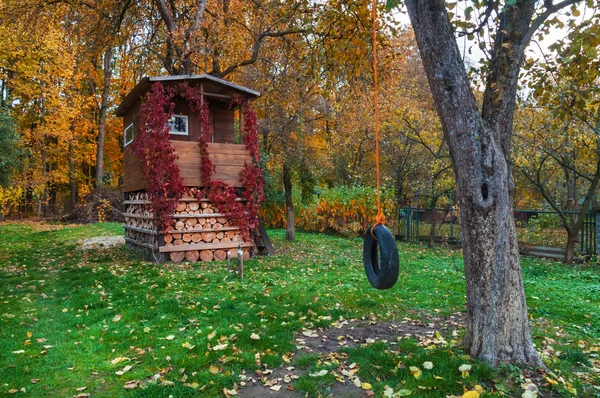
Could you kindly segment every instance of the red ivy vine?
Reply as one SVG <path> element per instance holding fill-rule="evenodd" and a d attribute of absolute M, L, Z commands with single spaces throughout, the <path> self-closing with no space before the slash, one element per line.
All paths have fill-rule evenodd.
<path fill-rule="evenodd" d="M 141 105 L 140 119 L 135 139 L 132 143 L 132 149 L 140 162 L 142 178 L 147 184 L 146 190 L 150 198 L 152 211 L 155 217 L 159 222 L 168 223 L 171 219 L 176 203 L 174 199 L 178 199 L 185 188 L 183 179 L 179 174 L 180 169 L 175 162 L 176 156 L 169 140 L 169 127 L 168 122 L 174 111 L 174 104 L 173 99 L 176 93 L 172 88 L 164 87 L 160 82 L 156 82 L 152 87 L 148 95 L 146 102 Z"/>
<path fill-rule="evenodd" d="M 264 199 L 264 188 L 263 171 L 259 166 L 260 158 L 258 140 L 257 118 L 248 101 L 236 96 L 231 103 L 243 107 L 244 113 L 244 141 L 252 159 L 244 165 L 241 172 L 243 191 L 240 201 L 235 188 L 223 181 L 211 179 L 215 168 L 209 156 L 208 150 L 211 128 L 209 121 L 209 107 L 200 88 L 181 84 L 178 90 L 164 86 L 158 82 L 153 85 L 146 102 L 141 106 L 140 121 L 136 138 L 132 144 L 133 150 L 141 163 L 142 177 L 147 183 L 147 191 L 150 197 L 152 211 L 156 218 L 164 223 L 169 223 L 177 201 L 186 188 L 179 174 L 180 168 L 175 164 L 176 156 L 170 143 L 168 122 L 174 111 L 174 97 L 180 92 L 188 99 L 191 110 L 197 113 L 202 127 L 202 133 L 198 140 L 201 158 L 200 170 L 202 183 L 205 189 L 197 194 L 200 199 L 205 196 L 217 207 L 218 211 L 226 216 L 232 224 L 240 228 L 242 235 L 245 239 L 250 239 L 250 231 L 258 228 L 258 211 Z"/>
<path fill-rule="evenodd" d="M 198 113 L 202 127 L 202 133 L 198 140 L 201 157 L 200 169 L 202 182 L 205 188 L 205 192 L 199 192 L 199 196 L 205 195 L 217 208 L 219 212 L 225 215 L 232 224 L 240 228 L 242 235 L 245 239 L 250 239 L 250 231 L 256 229 L 258 225 L 258 212 L 260 205 L 264 200 L 264 183 L 262 170 L 259 166 L 260 156 L 258 149 L 258 134 L 256 114 L 251 110 L 249 101 L 244 101 L 238 96 L 234 97 L 233 104 L 242 105 L 244 109 L 244 122 L 245 144 L 251 155 L 250 162 L 246 163 L 241 171 L 242 183 L 244 190 L 242 194 L 243 201 L 238 200 L 238 195 L 235 188 L 223 181 L 211 179 L 215 168 L 208 154 L 208 143 L 210 139 L 210 128 L 208 106 L 201 89 L 185 86 L 186 96 L 189 100 L 191 109 Z"/>

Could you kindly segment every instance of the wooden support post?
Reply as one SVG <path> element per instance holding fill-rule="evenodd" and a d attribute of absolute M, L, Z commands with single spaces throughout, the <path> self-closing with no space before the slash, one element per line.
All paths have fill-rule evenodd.
<path fill-rule="evenodd" d="M 238 247 L 237 251 L 238 257 L 238 274 L 241 280 L 243 280 L 243 260 L 244 254 L 241 243 Z"/>

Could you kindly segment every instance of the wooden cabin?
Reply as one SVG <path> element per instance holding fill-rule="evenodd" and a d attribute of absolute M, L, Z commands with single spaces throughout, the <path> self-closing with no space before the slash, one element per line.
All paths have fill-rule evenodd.
<path fill-rule="evenodd" d="M 234 95 L 251 100 L 260 96 L 258 92 L 209 75 L 188 75 L 182 76 L 147 77 L 138 83 L 125 98 L 116 111 L 116 115 L 124 118 L 124 171 L 122 189 L 124 193 L 126 242 L 130 248 L 150 249 L 156 260 L 170 259 L 177 262 L 186 259 L 190 261 L 202 260 L 206 261 L 226 259 L 227 251 L 235 258 L 238 247 L 242 247 L 246 258 L 256 251 L 255 241 L 244 241 L 238 228 L 230 223 L 226 216 L 218 211 L 208 199 L 199 199 L 193 194 L 201 187 L 200 168 L 201 162 L 198 141 L 201 131 L 201 123 L 197 113 L 192 111 L 186 99 L 180 95 L 175 97 L 175 111 L 169 122 L 171 143 L 177 156 L 176 163 L 179 167 L 185 186 L 190 188 L 190 193 L 183 196 L 176 205 L 176 210 L 170 225 L 166 227 L 158 227 L 150 210 L 148 197 L 145 191 L 146 183 L 141 177 L 140 163 L 130 145 L 134 141 L 141 105 L 154 82 L 160 82 L 165 86 L 177 87 L 184 82 L 191 86 L 200 86 L 209 105 L 211 132 L 211 140 L 208 144 L 208 153 L 215 167 L 212 178 L 224 181 L 235 187 L 241 187 L 240 171 L 246 162 L 250 161 L 250 155 L 243 142 L 240 131 L 241 112 L 230 104 Z"/>

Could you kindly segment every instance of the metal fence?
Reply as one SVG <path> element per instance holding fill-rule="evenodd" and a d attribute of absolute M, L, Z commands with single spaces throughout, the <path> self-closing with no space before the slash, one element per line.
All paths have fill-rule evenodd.
<path fill-rule="evenodd" d="M 458 212 L 452 208 L 443 209 L 439 208 L 434 209 L 426 208 L 407 207 L 400 210 L 398 220 L 397 239 L 401 241 L 418 242 L 425 242 L 431 245 L 446 245 L 452 247 L 460 247 L 460 227 L 458 221 Z M 563 258 L 568 236 L 562 219 L 557 212 L 544 210 L 515 210 L 514 215 L 517 231 L 517 236 L 522 250 L 528 254 L 559 258 Z M 582 227 L 579 232 L 577 246 L 577 255 L 582 258 L 589 258 L 598 255 L 597 228 L 597 220 L 600 215 L 595 211 L 587 213 Z M 566 217 L 575 219 L 579 212 L 565 212 Z"/>

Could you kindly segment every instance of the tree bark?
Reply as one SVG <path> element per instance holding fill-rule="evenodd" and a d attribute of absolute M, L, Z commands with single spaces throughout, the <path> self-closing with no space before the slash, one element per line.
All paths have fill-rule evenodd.
<path fill-rule="evenodd" d="M 104 172 L 103 168 L 104 152 L 105 132 L 108 104 L 108 99 L 110 84 L 110 80 L 112 72 L 111 64 L 112 56 L 112 49 L 109 45 L 105 51 L 104 55 L 103 68 L 104 76 L 99 117 L 99 123 L 97 139 L 96 164 L 95 181 L 96 182 L 95 191 L 97 195 L 101 196 L 102 192 Z"/>
<path fill-rule="evenodd" d="M 289 165 L 286 161 L 283 166 L 283 179 L 285 196 L 286 212 L 286 240 L 293 241 L 295 240 L 295 219 L 293 202 L 292 193 L 292 187 L 291 174 Z"/>
<path fill-rule="evenodd" d="M 568 232 L 567 243 L 564 261 L 566 263 L 572 263 L 574 259 L 575 254 L 575 250 L 578 239 L 578 232 L 580 231 L 573 231 L 569 230 Z"/>
<path fill-rule="evenodd" d="M 77 202 L 77 186 L 75 176 L 75 167 L 74 152 L 73 139 L 69 140 L 68 151 L 69 175 L 70 200 L 70 210 L 73 210 Z"/>
<path fill-rule="evenodd" d="M 517 80 L 523 51 L 518 42 L 510 42 L 511 53 L 505 53 L 504 37 L 495 45 L 484 100 L 483 115 L 479 113 L 477 101 L 473 95 L 443 0 L 406 0 L 407 6 L 431 89 L 449 148 L 456 179 L 457 199 L 460 204 L 460 221 L 466 277 L 467 307 L 465 349 L 470 355 L 493 365 L 505 362 L 537 365 L 541 362 L 531 340 L 513 212 L 513 200 L 514 182 L 507 158 L 510 146 Z M 529 25 L 535 0 L 518 1 L 518 9 L 503 13 L 500 21 L 509 31 L 509 40 L 520 38 L 512 29 L 526 29 Z"/>

